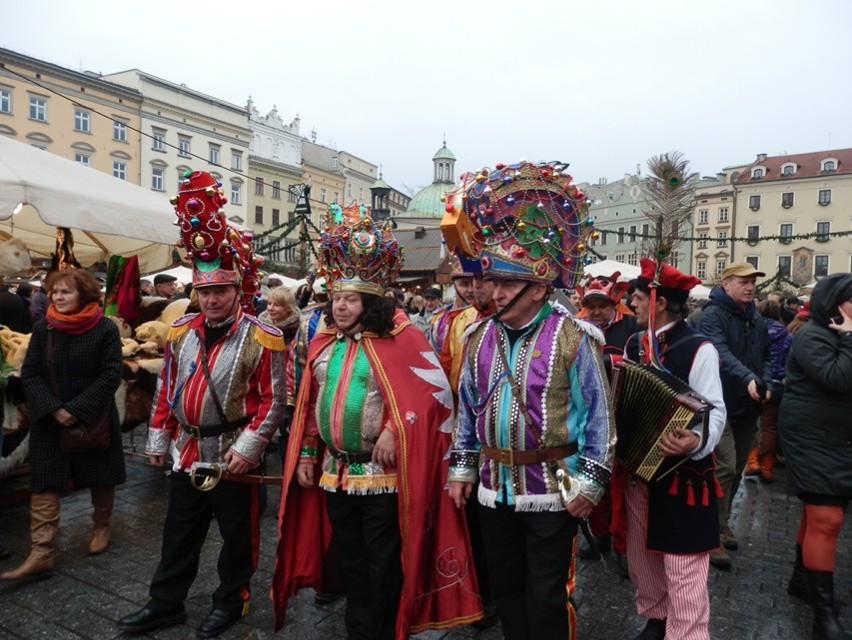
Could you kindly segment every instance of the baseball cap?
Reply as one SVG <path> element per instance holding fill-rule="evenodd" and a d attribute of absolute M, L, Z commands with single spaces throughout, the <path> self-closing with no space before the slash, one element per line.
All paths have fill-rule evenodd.
<path fill-rule="evenodd" d="M 731 264 L 722 272 L 722 280 L 735 276 L 744 277 L 758 276 L 759 277 L 765 277 L 765 273 L 760 271 L 748 262 L 736 262 Z"/>

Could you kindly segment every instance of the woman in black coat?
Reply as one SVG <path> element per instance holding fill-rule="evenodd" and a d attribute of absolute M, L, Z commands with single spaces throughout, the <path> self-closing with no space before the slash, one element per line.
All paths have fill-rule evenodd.
<path fill-rule="evenodd" d="M 81 269 L 54 272 L 48 277 L 46 285 L 51 301 L 44 319 L 35 325 L 21 373 L 30 413 L 31 551 L 21 566 L 0 575 L 0 579 L 13 580 L 33 575 L 50 574 L 54 566 L 54 543 L 59 521 L 59 497 L 72 480 L 75 488 L 91 488 L 94 530 L 88 549 L 89 554 L 102 553 L 109 543 L 109 524 L 114 502 L 115 487 L 126 479 L 118 414 L 113 397 L 121 380 L 121 345 L 119 333 L 114 323 L 103 316 L 100 304 L 100 286 L 92 275 Z M 84 453 L 66 453 L 60 449 L 60 430 L 78 424 L 95 425 L 105 411 L 109 412 L 111 436 L 108 448 Z M 58 394 L 54 392 L 49 366 L 49 340 L 52 344 L 52 358 Z"/>
<path fill-rule="evenodd" d="M 842 527 L 844 510 L 852 497 L 852 378 L 852 274 L 831 274 L 816 285 L 810 303 L 810 319 L 796 334 L 787 364 L 786 387 L 780 408 L 779 431 L 788 466 L 788 491 L 802 500 L 804 509 L 797 537 L 797 560 L 788 590 L 791 594 L 811 599 L 814 610 L 814 638 L 852 640 L 852 636 L 842 630 L 834 610 L 833 575 L 838 536 Z"/>

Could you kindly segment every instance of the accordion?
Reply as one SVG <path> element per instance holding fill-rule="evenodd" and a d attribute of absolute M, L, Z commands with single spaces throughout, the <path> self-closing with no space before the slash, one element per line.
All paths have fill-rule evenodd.
<path fill-rule="evenodd" d="M 612 386 L 612 396 L 617 430 L 616 459 L 635 475 L 646 481 L 658 480 L 673 470 L 689 457 L 666 457 L 660 453 L 657 445 L 663 435 L 678 429 L 685 429 L 702 422 L 706 432 L 708 413 L 713 405 L 693 390 L 683 381 L 671 374 L 652 367 L 640 365 L 627 361 L 615 362 Z"/>

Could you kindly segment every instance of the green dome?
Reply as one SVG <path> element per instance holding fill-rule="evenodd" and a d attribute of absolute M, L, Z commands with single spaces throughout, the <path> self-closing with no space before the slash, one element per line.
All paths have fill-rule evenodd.
<path fill-rule="evenodd" d="M 417 214 L 418 217 L 429 217 L 442 218 L 445 212 L 446 204 L 440 200 L 453 188 L 453 183 L 434 183 L 417 192 L 411 200 L 407 209 L 407 213 L 412 214 Z"/>
<path fill-rule="evenodd" d="M 456 158 L 450 149 L 446 148 L 446 142 L 438 151 L 437 151 L 433 157 L 433 160 L 445 159 L 456 160 Z"/>
<path fill-rule="evenodd" d="M 372 186 L 371 188 L 374 189 L 378 188 L 385 189 L 389 189 L 391 188 L 389 184 L 387 183 L 380 177 Z"/>

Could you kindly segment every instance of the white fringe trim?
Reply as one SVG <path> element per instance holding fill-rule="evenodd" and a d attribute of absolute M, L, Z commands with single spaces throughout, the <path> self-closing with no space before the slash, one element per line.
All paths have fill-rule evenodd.
<path fill-rule="evenodd" d="M 564 511 L 565 507 L 562 500 L 561 494 L 557 493 L 552 494 L 515 496 L 514 501 L 514 509 L 518 512 L 557 512 Z M 491 508 L 495 508 L 497 503 L 498 492 L 493 490 L 486 489 L 481 483 L 478 490 L 478 500 L 481 505 Z"/>
<path fill-rule="evenodd" d="M 495 508 L 496 504 L 497 492 L 493 490 L 487 489 L 480 483 L 477 497 L 480 504 L 490 508 Z"/>

